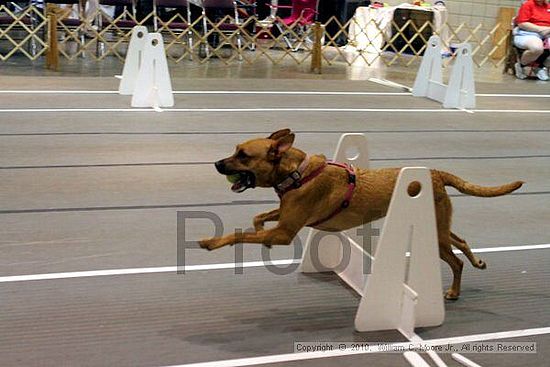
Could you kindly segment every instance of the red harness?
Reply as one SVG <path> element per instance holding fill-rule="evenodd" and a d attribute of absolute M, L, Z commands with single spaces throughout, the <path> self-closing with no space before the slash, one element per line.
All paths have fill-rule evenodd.
<path fill-rule="evenodd" d="M 294 183 L 284 188 L 274 188 L 280 198 L 287 192 L 302 186 L 316 177 L 324 170 L 327 165 L 335 166 L 346 169 L 348 176 L 348 189 L 339 207 L 326 217 L 307 225 L 310 227 L 314 227 L 333 218 L 334 217 L 350 205 L 356 185 L 356 174 L 353 166 L 341 163 L 329 161 L 305 177 L 301 178 L 298 171 L 293 172 L 290 176 L 294 181 Z"/>

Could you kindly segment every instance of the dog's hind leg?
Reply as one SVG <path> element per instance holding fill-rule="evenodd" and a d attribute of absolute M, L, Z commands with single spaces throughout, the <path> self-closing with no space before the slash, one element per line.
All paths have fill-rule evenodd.
<path fill-rule="evenodd" d="M 479 269 L 486 269 L 487 266 L 485 262 L 474 255 L 466 241 L 462 239 L 455 234 L 451 232 L 450 234 L 451 238 L 451 243 L 462 252 L 463 252 L 473 266 Z"/>
<path fill-rule="evenodd" d="M 463 261 L 456 256 L 452 251 L 450 226 L 451 222 L 452 206 L 449 198 L 446 196 L 435 203 L 438 235 L 440 258 L 448 264 L 452 270 L 453 276 L 452 284 L 445 294 L 445 298 L 449 300 L 457 300 L 460 294 L 462 268 L 463 270 Z"/>
<path fill-rule="evenodd" d="M 440 243 L 440 257 L 450 266 L 453 273 L 453 281 L 451 287 L 446 291 L 445 298 L 448 300 L 456 300 L 459 298 L 461 285 L 461 278 L 463 266 L 463 261 L 456 256 L 452 251 L 450 245 L 446 246 L 442 246 Z"/>

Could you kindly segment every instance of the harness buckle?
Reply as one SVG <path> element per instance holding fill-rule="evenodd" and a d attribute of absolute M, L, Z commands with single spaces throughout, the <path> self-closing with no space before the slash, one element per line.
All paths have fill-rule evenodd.
<path fill-rule="evenodd" d="M 301 181 L 300 183 L 301 178 L 301 174 L 297 171 L 293 171 L 289 177 L 295 182 L 292 185 L 292 187 L 297 188 L 301 187 Z"/>

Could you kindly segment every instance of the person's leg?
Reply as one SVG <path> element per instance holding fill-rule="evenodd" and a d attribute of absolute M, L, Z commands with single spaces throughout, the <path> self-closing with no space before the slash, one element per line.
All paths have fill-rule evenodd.
<path fill-rule="evenodd" d="M 548 60 L 549 50 L 545 49 L 533 64 L 534 68 L 533 72 L 534 70 L 535 75 L 539 80 L 546 81 L 550 80 L 550 77 L 548 73 L 548 69 L 547 68 L 549 63 Z"/>
<path fill-rule="evenodd" d="M 275 8 L 271 8 L 270 15 L 270 17 L 275 18 L 275 17 L 277 13 L 277 9 Z M 278 0 L 271 0 L 271 5 L 275 7 L 278 6 Z"/>
<path fill-rule="evenodd" d="M 550 50 L 545 50 L 546 57 L 544 61 L 543 60 L 543 65 L 548 68 L 550 69 Z"/>
<path fill-rule="evenodd" d="M 525 50 L 521 56 L 520 63 L 524 66 L 530 65 L 538 59 L 544 51 L 542 39 L 535 35 L 518 35 L 514 37 L 514 42 L 515 46 L 521 49 Z"/>
<path fill-rule="evenodd" d="M 539 80 L 546 81 L 550 80 L 550 77 L 548 69 L 550 68 L 550 50 L 546 49 L 544 51 L 537 61 L 540 65 L 537 71 L 536 75 Z"/>

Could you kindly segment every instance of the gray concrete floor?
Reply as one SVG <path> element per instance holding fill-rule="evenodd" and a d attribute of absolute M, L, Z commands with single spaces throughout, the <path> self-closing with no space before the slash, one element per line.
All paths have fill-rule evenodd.
<path fill-rule="evenodd" d="M 372 167 L 419 165 L 448 170 L 478 184 L 491 185 L 521 179 L 528 183 L 518 192 L 505 197 L 489 199 L 467 197 L 449 189 L 453 197 L 455 231 L 468 239 L 473 248 L 550 243 L 550 143 L 549 113 L 487 113 L 445 112 L 436 102 L 405 96 L 176 95 L 177 108 L 310 107 L 412 109 L 408 111 L 350 112 L 179 112 L 147 113 L 125 112 L 5 112 L 9 109 L 58 108 L 128 108 L 130 98 L 116 95 L 7 94 L 0 95 L 0 276 L 91 270 L 168 266 L 176 263 L 176 211 L 181 210 L 210 210 L 221 217 L 227 230 L 250 226 L 253 214 L 276 206 L 276 197 L 271 190 L 252 190 L 240 195 L 230 192 L 226 180 L 215 173 L 212 162 L 231 153 L 236 143 L 287 126 L 298 132 L 297 146 L 307 151 L 331 156 L 341 132 L 363 132 L 368 136 Z M 295 273 L 280 277 L 258 267 L 237 275 L 230 270 L 82 278 L 0 284 L 0 358 L 2 366 L 155 366 L 291 353 L 294 341 L 334 340 L 341 341 L 403 341 L 397 333 L 356 333 L 352 324 L 359 298 L 330 274 L 310 276 Z M 550 326 L 548 249 L 506 253 L 481 254 L 490 266 L 485 272 L 465 266 L 462 300 L 446 304 L 447 316 L 444 326 L 418 331 L 426 339 Z M 174 90 L 284 90 L 393 92 L 397 90 L 364 81 L 324 80 L 250 79 L 218 79 L 209 74 L 209 79 L 174 78 Z M 116 79 L 96 76 L 22 77 L 12 68 L 11 76 L 0 77 L 1 89 L 116 90 Z M 484 366 L 546 366 L 550 337 L 542 336 L 521 339 L 538 341 L 539 354 L 531 355 L 471 355 L 472 359 Z M 275 364 L 279 366 L 406 366 L 403 356 L 383 354 Z M 549 110 L 548 98 L 478 97 L 478 109 Z M 479 93 L 548 94 L 547 84 L 514 81 L 506 84 L 477 83 Z M 189 251 L 187 264 L 210 264 L 234 262 L 234 247 L 213 252 Z M 206 223 L 196 223 L 188 229 L 193 239 L 211 235 L 212 227 Z M 275 248 L 270 253 L 275 260 L 297 257 L 293 248 Z M 260 246 L 245 246 L 244 261 L 260 260 Z M 411 85 L 410 76 L 406 73 L 391 80 Z M 444 285 L 450 281 L 448 269 L 443 265 Z M 430 113 L 414 112 L 419 108 L 438 110 Z M 458 365 L 443 355 L 450 366 Z"/>
<path fill-rule="evenodd" d="M 266 57 L 261 57 L 251 63 L 234 60 L 227 64 L 222 60 L 213 58 L 207 62 L 191 61 L 186 59 L 176 64 L 169 60 L 170 73 L 173 78 L 256 79 L 270 79 L 287 80 L 291 79 L 324 80 L 366 80 L 371 77 L 386 78 L 396 82 L 414 80 L 419 64 L 419 60 L 406 65 L 409 60 L 399 60 L 389 66 L 382 62 L 378 62 L 370 66 L 366 66 L 358 60 L 352 66 L 337 59 L 329 64 L 323 60 L 322 74 L 310 73 L 310 59 L 302 61 L 303 57 L 299 52 L 294 57 L 302 62 L 298 64 L 289 56 L 280 60 L 275 65 Z M 44 57 L 33 62 L 19 55 L 14 55 L 9 60 L 2 63 L 2 76 L 30 76 L 41 77 L 46 76 L 83 77 L 111 77 L 122 72 L 123 63 L 115 57 L 108 57 L 99 62 L 90 57 L 71 60 L 60 59 L 59 72 L 46 70 Z M 506 83 L 508 87 L 544 89 L 548 87 L 548 83 L 530 79 L 527 86 L 524 81 L 516 79 L 514 75 L 503 74 L 503 66 L 496 66 L 488 62 L 481 67 L 474 67 L 475 81 L 494 84 Z M 283 55 L 276 52 L 270 56 L 278 61 Z M 451 68 L 444 68 L 444 75 L 448 74 Z M 328 59 L 335 56 L 327 55 Z"/>

